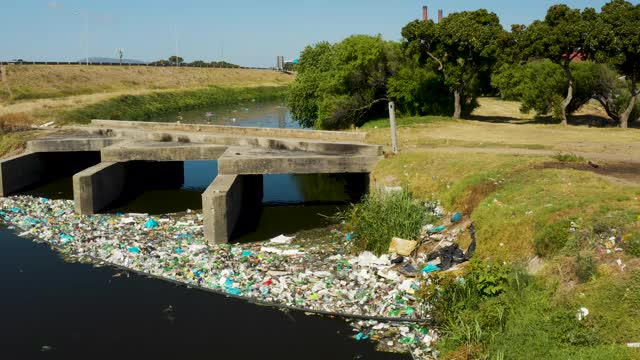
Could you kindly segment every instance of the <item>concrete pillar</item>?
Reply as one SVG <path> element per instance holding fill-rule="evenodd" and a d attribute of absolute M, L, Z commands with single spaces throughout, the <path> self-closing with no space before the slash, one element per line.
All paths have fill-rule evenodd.
<path fill-rule="evenodd" d="M 133 196 L 147 189 L 180 188 L 184 183 L 184 162 L 176 162 L 128 161 L 130 162 L 104 162 L 76 174 L 73 178 L 74 197 L 76 212 L 86 215 L 94 214 L 106 208 L 115 202 L 124 198 Z"/>
<path fill-rule="evenodd" d="M 20 155 L 4 159 L 0 161 L 0 196 L 7 196 L 39 183 L 42 179 L 45 170 L 40 153 L 25 153 Z"/>
<path fill-rule="evenodd" d="M 95 214 L 120 198 L 125 189 L 127 179 L 125 163 L 104 162 L 78 173 L 73 176 L 73 184 L 75 208 L 77 213 L 85 215 Z"/>
<path fill-rule="evenodd" d="M 227 243 L 231 238 L 235 228 L 242 216 L 246 213 L 258 209 L 261 205 L 263 194 L 263 181 L 261 175 L 218 175 L 212 183 L 202 195 L 202 199 L 204 222 L 204 233 L 206 241 L 213 244 L 220 244 Z"/>
<path fill-rule="evenodd" d="M 100 153 L 97 151 L 79 151 L 77 152 L 27 152 L 20 155 L 0 160 L 0 196 L 7 196 L 33 187 L 37 185 L 57 178 L 70 176 L 80 171 L 96 164 L 100 162 Z"/>

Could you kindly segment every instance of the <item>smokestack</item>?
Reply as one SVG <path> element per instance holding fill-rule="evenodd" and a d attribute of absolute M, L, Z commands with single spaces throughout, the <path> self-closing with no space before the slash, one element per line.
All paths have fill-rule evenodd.
<path fill-rule="evenodd" d="M 423 21 L 427 21 L 428 19 L 428 8 L 427 6 L 423 6 L 423 10 L 422 19 Z"/>
<path fill-rule="evenodd" d="M 438 11 L 438 23 L 440 23 L 442 21 L 443 17 L 443 11 L 444 10 L 440 9 Z"/>

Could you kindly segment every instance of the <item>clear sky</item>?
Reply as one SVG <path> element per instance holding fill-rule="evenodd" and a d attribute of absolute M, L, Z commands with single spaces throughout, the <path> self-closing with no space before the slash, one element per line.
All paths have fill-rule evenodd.
<path fill-rule="evenodd" d="M 287 59 L 295 58 L 306 45 L 325 40 L 336 42 L 352 34 L 382 34 L 385 39 L 400 40 L 400 30 L 407 22 L 421 17 L 422 5 L 428 5 L 431 19 L 436 17 L 438 8 L 442 8 L 445 14 L 457 11 L 485 8 L 498 14 L 504 26 L 508 28 L 515 23 L 527 23 L 544 17 L 547 7 L 560 1 L 548 0 L 317 0 L 175 0 L 0 0 L 0 60 L 19 58 L 27 60 L 79 60 L 85 57 L 85 20 L 88 20 L 89 56 L 94 57 L 116 57 L 117 49 L 124 48 L 124 57 L 146 61 L 165 59 L 175 53 L 178 39 L 178 52 L 186 61 L 203 60 L 208 61 L 219 60 L 224 53 L 224 60 L 246 66 L 274 66 L 278 55 L 283 55 Z M 608 0 L 568 0 L 563 2 L 573 7 L 594 7 L 598 9 Z"/>

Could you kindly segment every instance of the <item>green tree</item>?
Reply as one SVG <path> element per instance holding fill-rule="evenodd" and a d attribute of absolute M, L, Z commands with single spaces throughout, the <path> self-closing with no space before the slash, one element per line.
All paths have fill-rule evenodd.
<path fill-rule="evenodd" d="M 532 57 L 539 57 L 546 58 L 562 66 L 568 81 L 567 94 L 560 105 L 561 119 L 563 125 L 567 125 L 567 110 L 572 101 L 576 87 L 576 82 L 573 76 L 570 65 L 573 60 L 579 56 L 583 58 L 589 56 L 592 52 L 588 45 L 592 40 L 593 30 L 597 16 L 594 9 L 588 8 L 583 11 L 572 9 L 565 5 L 554 5 L 549 8 L 543 21 L 536 21 L 524 31 L 520 44 L 522 52 Z"/>
<path fill-rule="evenodd" d="M 564 99 L 563 95 L 566 90 L 567 84 L 565 73 L 561 65 L 554 63 L 547 59 L 533 61 L 525 64 L 502 65 L 492 76 L 493 85 L 499 90 L 500 96 L 504 99 L 521 101 L 521 112 L 535 111 L 537 116 L 551 114 L 555 119 L 560 119 L 562 115 L 561 105 Z M 577 110 L 592 99 L 599 101 L 603 106 L 608 115 L 613 121 L 618 122 L 621 106 L 628 101 L 629 95 L 624 83 L 618 79 L 618 74 L 607 65 L 590 62 L 574 62 L 569 65 L 576 84 L 572 99 L 566 109 L 567 114 L 571 114 Z"/>
<path fill-rule="evenodd" d="M 175 65 L 176 64 L 180 64 L 184 63 L 184 59 L 181 57 L 176 56 L 174 55 L 169 57 L 168 61 Z"/>
<path fill-rule="evenodd" d="M 469 89 L 480 71 L 488 71 L 495 62 L 498 39 L 504 31 L 499 22 L 498 16 L 483 9 L 451 14 L 437 24 L 430 20 L 424 21 L 417 20 L 410 23 L 401 30 L 408 51 L 422 64 L 435 64 L 438 70 L 444 74 L 444 82 L 452 91 L 454 98 L 454 118 L 460 118 L 462 113 L 465 94 L 469 95 Z M 473 101 L 473 96 L 468 96 L 467 102 Z"/>
<path fill-rule="evenodd" d="M 346 128 L 352 126 L 359 126 L 368 119 L 383 116 L 386 106 L 388 81 L 395 71 L 399 56 L 399 48 L 398 44 L 382 40 L 381 36 L 354 35 L 334 45 L 324 42 L 306 48 L 302 53 L 298 67 L 298 75 L 289 92 L 288 101 L 294 118 L 303 126 L 330 129 Z"/>
<path fill-rule="evenodd" d="M 594 43 L 598 50 L 596 54 L 598 59 L 612 64 L 619 73 L 625 76 L 629 88 L 629 92 L 624 110 L 619 113 L 619 123 L 622 128 L 627 128 L 631 116 L 635 109 L 639 93 L 637 83 L 640 78 L 640 5 L 634 5 L 627 1 L 621 0 L 614 0 L 603 6 L 596 28 L 596 36 Z M 608 103 L 601 101 L 604 105 Z"/>

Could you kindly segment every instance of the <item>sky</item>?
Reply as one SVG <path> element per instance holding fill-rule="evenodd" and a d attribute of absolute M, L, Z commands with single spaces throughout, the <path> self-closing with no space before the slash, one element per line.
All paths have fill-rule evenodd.
<path fill-rule="evenodd" d="M 245 66 L 274 67 L 278 56 L 284 56 L 286 60 L 297 58 L 305 46 L 322 41 L 337 42 L 352 34 L 381 34 L 386 40 L 399 40 L 401 28 L 409 22 L 422 17 L 422 5 L 429 6 L 430 18 L 435 19 L 439 8 L 443 9 L 445 15 L 452 12 L 484 8 L 497 14 L 507 30 L 513 23 L 524 24 L 543 18 L 549 6 L 559 2 L 552 0 L 318 0 L 183 0 L 177 1 L 147 0 L 0 0 L 0 60 L 22 59 L 40 61 L 76 61 L 84 58 L 88 47 L 89 56 L 117 58 L 117 49 L 123 49 L 125 58 L 146 61 L 165 59 L 177 53 L 188 62 L 197 60 L 214 61 L 223 60 Z M 608 0 L 564 0 L 569 6 L 578 8 L 591 7 L 598 9 Z"/>

